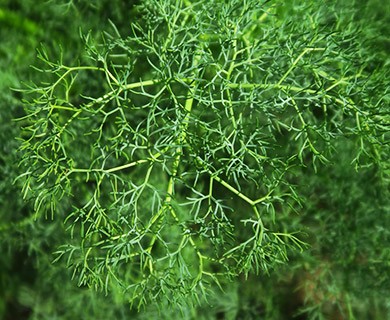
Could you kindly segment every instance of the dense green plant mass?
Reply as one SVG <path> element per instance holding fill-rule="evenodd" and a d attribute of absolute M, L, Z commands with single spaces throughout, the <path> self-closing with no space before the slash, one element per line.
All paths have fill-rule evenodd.
<path fill-rule="evenodd" d="M 334 1 L 314 7 L 303 2 L 257 1 L 253 0 L 209 1 L 144 0 L 134 7 L 119 1 L 108 11 L 109 2 L 67 2 L 60 6 L 78 17 L 104 13 L 104 34 L 81 32 L 85 50 L 81 53 L 72 28 L 60 54 L 55 54 L 51 44 L 39 48 L 33 84 L 21 91 L 25 98 L 24 116 L 20 117 L 20 160 L 16 183 L 20 185 L 28 206 L 0 227 L 12 241 L 21 237 L 27 245 L 22 248 L 36 258 L 36 278 L 42 279 L 38 297 L 50 291 L 50 280 L 68 283 L 67 292 L 72 298 L 64 298 L 58 285 L 50 299 L 62 307 L 31 299 L 32 289 L 24 286 L 19 298 L 21 304 L 35 310 L 32 316 L 72 318 L 90 302 L 86 312 L 92 317 L 126 318 L 133 312 L 123 307 L 124 301 L 136 309 L 142 306 L 147 309 L 136 317 L 158 317 L 149 302 L 158 301 L 157 307 L 166 310 L 169 303 L 181 307 L 183 318 L 280 319 L 302 313 L 313 319 L 345 317 L 382 315 L 389 286 L 389 166 L 389 100 L 388 38 L 377 36 L 378 26 L 358 16 L 353 6 Z M 7 23 L 33 33 L 36 40 L 43 34 L 38 23 L 17 19 Z M 212 294 L 219 286 L 225 290 L 223 298 Z M 88 287 L 104 291 L 109 302 Z M 187 307 L 188 302 L 199 302 L 202 307 Z M 374 6 L 373 0 L 365 9 L 368 16 Z M 371 311 L 361 301 L 377 305 Z M 83 289 L 70 286 L 70 277 Z M 42 268 L 47 269 L 47 277 L 39 275 Z M 204 297 L 215 307 L 205 307 Z M 58 21 L 52 29 L 61 32 Z M 47 251 L 55 253 L 53 259 L 47 257 Z"/>
<path fill-rule="evenodd" d="M 162 295 L 174 298 L 206 290 L 205 283 L 218 280 L 218 276 L 233 276 L 254 271 L 262 272 L 287 259 L 286 246 L 302 247 L 300 240 L 289 230 L 278 230 L 277 216 L 286 210 L 293 215 L 300 198 L 294 187 L 296 166 L 316 166 L 331 161 L 334 142 L 342 136 L 359 141 L 354 161 L 359 165 L 362 156 L 375 158 L 380 157 L 384 119 L 379 106 L 367 102 L 368 88 L 364 68 L 350 34 L 337 32 L 324 11 L 312 16 L 309 30 L 276 21 L 268 4 L 255 1 L 204 2 L 146 1 L 143 8 L 144 22 L 132 25 L 131 35 L 122 37 L 115 29 L 98 44 L 89 35 L 85 39 L 89 64 L 67 66 L 60 60 L 54 63 L 42 49 L 39 56 L 48 66 L 41 71 L 55 75 L 50 83 L 30 87 L 34 98 L 26 109 L 28 123 L 25 127 L 22 164 L 26 167 L 24 193 L 35 200 L 35 211 L 64 215 L 73 240 L 58 249 L 58 258 L 66 256 L 81 284 L 109 289 L 111 282 L 119 283 L 140 304 Z M 68 204 L 57 211 L 58 202 Z M 80 82 L 90 84 L 81 90 Z"/>

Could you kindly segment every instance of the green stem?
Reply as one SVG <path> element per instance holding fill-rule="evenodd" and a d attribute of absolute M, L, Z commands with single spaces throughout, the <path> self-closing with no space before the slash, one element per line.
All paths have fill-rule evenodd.
<path fill-rule="evenodd" d="M 161 216 L 166 208 L 170 208 L 170 212 L 174 219 L 179 222 L 175 212 L 171 206 L 172 198 L 174 191 L 174 180 L 177 175 L 178 170 L 180 165 L 180 161 L 183 154 L 183 145 L 185 142 L 187 134 L 187 129 L 188 127 L 194 100 L 193 95 L 193 91 L 195 87 L 195 82 L 191 82 L 186 101 L 184 106 L 186 113 L 181 126 L 180 131 L 179 137 L 176 141 L 177 146 L 176 151 L 176 155 L 172 167 L 172 172 L 168 182 L 166 193 L 166 197 L 163 206 L 153 218 L 149 224 L 147 230 L 157 221 L 160 220 Z M 157 234 L 154 234 L 152 238 L 146 251 L 150 253 L 157 239 Z M 150 258 L 148 264 L 150 272 L 153 272 L 153 266 Z M 195 55 L 194 60 L 194 65 L 198 64 L 199 57 Z M 193 239 L 189 236 L 190 243 L 195 246 Z"/>
<path fill-rule="evenodd" d="M 296 66 L 297 64 L 303 57 L 306 53 L 314 51 L 323 51 L 326 49 L 324 48 L 306 48 L 294 61 L 291 66 L 278 82 L 278 85 L 280 85 L 286 78 Z"/>

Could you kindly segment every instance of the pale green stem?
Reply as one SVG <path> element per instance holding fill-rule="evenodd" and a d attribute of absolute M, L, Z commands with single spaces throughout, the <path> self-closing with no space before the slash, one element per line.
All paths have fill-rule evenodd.
<path fill-rule="evenodd" d="M 149 224 L 147 230 L 157 221 L 158 221 L 166 208 L 170 208 L 170 212 L 174 219 L 178 222 L 178 218 L 175 212 L 171 207 L 172 197 L 174 193 L 174 180 L 177 174 L 180 163 L 181 157 L 183 154 L 183 145 L 185 142 L 187 134 L 187 130 L 194 100 L 193 95 L 193 90 L 195 87 L 195 82 L 192 82 L 188 91 L 188 96 L 186 100 L 184 105 L 186 113 L 181 126 L 181 131 L 179 136 L 176 142 L 177 143 L 176 154 L 173 164 L 172 169 L 172 173 L 169 180 L 166 193 L 167 193 L 163 207 L 159 211 L 153 218 Z M 157 234 L 155 234 L 151 240 L 147 249 L 147 252 L 151 252 L 152 249 L 157 239 Z M 153 266 L 152 261 L 153 260 L 149 259 L 148 264 L 150 272 L 153 272 Z M 196 248 L 195 244 L 190 235 L 189 240 L 191 244 Z M 194 63 L 197 64 L 198 60 L 198 55 L 194 59 Z M 200 264 L 202 263 L 200 260 Z"/>
<path fill-rule="evenodd" d="M 314 51 L 323 51 L 326 49 L 324 48 L 306 48 L 293 62 L 291 66 L 278 82 L 278 85 L 280 85 L 286 78 L 296 66 L 297 64 L 303 57 L 306 53 Z"/>

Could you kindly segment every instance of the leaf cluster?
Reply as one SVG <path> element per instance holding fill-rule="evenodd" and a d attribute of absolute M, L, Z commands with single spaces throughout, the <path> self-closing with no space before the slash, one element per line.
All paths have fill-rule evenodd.
<path fill-rule="evenodd" d="M 357 25 L 340 19 L 332 8 L 322 5 L 318 10 L 295 3 L 282 7 L 270 1 L 172 1 L 145 0 L 133 11 L 143 19 L 133 23 L 128 30 L 113 23 L 99 38 L 91 33 L 82 35 L 86 54 L 76 63 L 69 64 L 66 54 L 53 59 L 50 50 L 42 47 L 37 55 L 41 62 L 36 68 L 45 81 L 32 83 L 26 90 L 25 116 L 19 122 L 23 128 L 20 148 L 22 173 L 17 180 L 23 183 L 23 195 L 33 205 L 34 213 L 25 219 L 49 217 L 57 221 L 64 221 L 68 237 L 55 252 L 55 262 L 66 264 L 80 287 L 93 287 L 111 294 L 120 292 L 134 307 L 140 307 L 161 298 L 180 306 L 191 300 L 199 302 L 210 295 L 211 283 L 224 288 L 226 280 L 268 273 L 306 247 L 301 229 L 303 224 L 311 227 L 308 232 L 314 243 L 313 251 L 332 247 L 338 234 L 346 234 L 350 228 L 358 238 L 361 231 L 349 222 L 352 203 L 362 196 L 360 179 L 349 169 L 351 163 L 376 185 L 380 199 L 385 199 L 388 182 L 388 89 L 385 72 L 374 65 L 384 59 L 374 55 L 367 59 Z M 350 246 L 350 261 L 357 262 L 357 275 L 368 265 L 355 259 L 367 259 L 385 268 L 386 252 L 381 252 L 381 258 L 366 251 L 359 255 L 354 254 L 360 241 L 342 239 L 339 248 Z M 369 208 L 357 206 L 353 220 L 377 227 L 375 218 L 360 213 L 381 211 L 386 205 L 380 200 Z M 346 186 L 342 196 L 331 184 L 353 176 L 356 183 Z M 317 271 L 331 270 L 323 260 L 324 252 L 320 252 L 314 274 L 319 279 Z M 299 24 L 287 16 L 294 10 L 305 17 L 305 23 Z M 339 216 L 329 217 L 329 212 L 345 208 L 342 225 Z M 378 242 L 370 233 L 365 241 L 368 249 Z M 315 295 L 310 313 L 322 308 Z M 312 276 L 304 276 L 306 287 L 310 287 Z M 336 259 L 344 254 L 342 250 L 329 255 Z M 328 168 L 338 168 L 331 177 L 327 177 Z M 381 287 L 386 286 L 388 279 L 382 277 Z"/>

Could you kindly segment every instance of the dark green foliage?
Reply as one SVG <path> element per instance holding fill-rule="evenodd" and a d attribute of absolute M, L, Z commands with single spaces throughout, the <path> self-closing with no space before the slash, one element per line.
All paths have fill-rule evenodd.
<path fill-rule="evenodd" d="M 35 319 L 166 319 L 179 316 L 184 319 L 384 319 L 389 311 L 390 234 L 389 197 L 389 36 L 385 21 L 390 21 L 389 7 L 379 11 L 377 1 L 347 3 L 336 1 L 310 3 L 305 1 L 204 1 L 147 0 L 136 2 L 114 1 L 49 1 L 37 6 L 34 1 L 6 2 L 0 10 L 1 59 L 1 108 L 0 202 L 2 209 L 0 275 L 0 317 Z M 33 61 L 32 47 L 38 47 L 38 61 Z M 19 79 L 25 82 L 23 89 L 11 91 L 7 87 L 19 88 Z"/>

